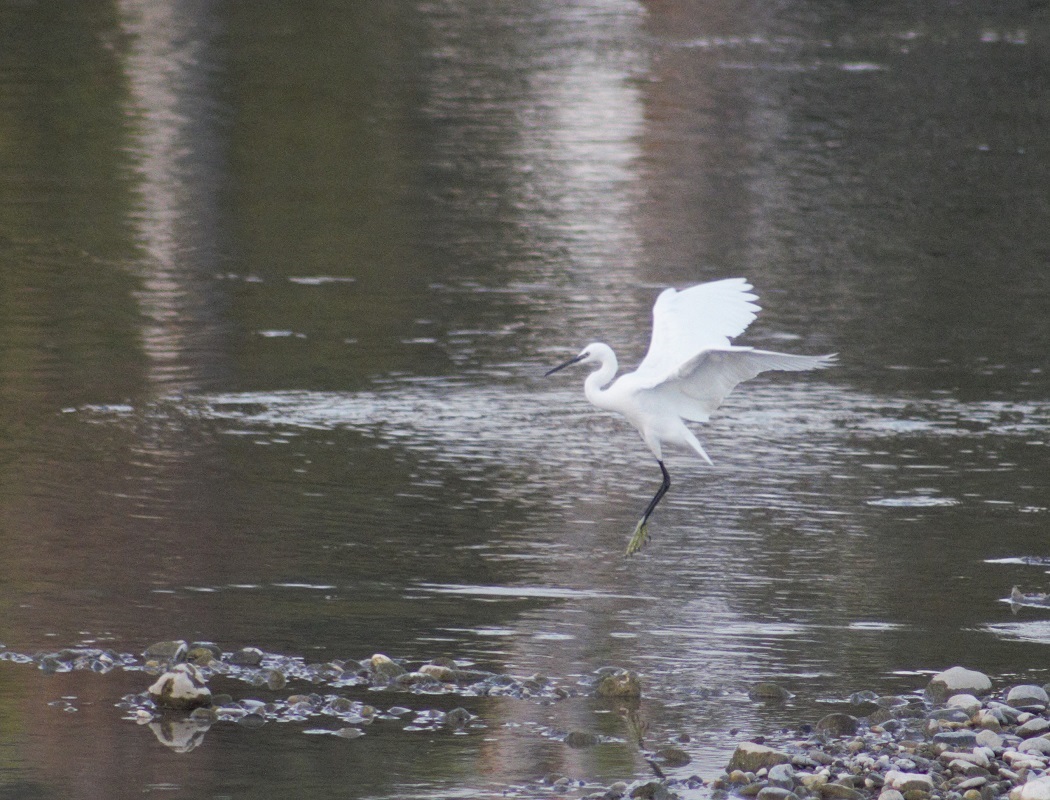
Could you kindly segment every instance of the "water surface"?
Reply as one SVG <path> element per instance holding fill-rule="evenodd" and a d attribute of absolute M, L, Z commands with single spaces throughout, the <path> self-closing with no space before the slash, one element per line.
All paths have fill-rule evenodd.
<path fill-rule="evenodd" d="M 529 1 L 504 10 L 473 2 L 254 4 L 251 12 L 206 2 L 124 2 L 55 9 L 23 3 L 0 10 L 0 565 L 1 641 L 11 656 L 83 645 L 136 654 L 156 639 L 202 639 L 320 662 L 383 653 L 415 664 L 438 656 L 521 677 L 540 673 L 571 686 L 604 665 L 626 666 L 644 677 L 639 707 L 577 697 L 558 702 L 377 692 L 375 705 L 470 710 L 483 726 L 458 733 L 374 724 L 357 740 L 307 734 L 310 724 L 215 725 L 192 752 L 176 752 L 114 705 L 152 680 L 138 670 L 48 675 L 16 658 L 0 661 L 0 787 L 13 796 L 214 796 L 428 797 L 542 793 L 536 782 L 554 771 L 595 785 L 649 774 L 629 731 L 628 710 L 649 725 L 648 746 L 683 746 L 693 761 L 670 774 L 715 777 L 738 740 L 816 721 L 831 698 L 921 689 L 929 673 L 961 662 L 1003 680 L 1045 682 L 1046 610 L 1006 605 L 1011 586 L 1046 592 L 1050 197 L 1046 11 L 1017 4 L 928 7 Z M 841 367 L 812 375 L 768 375 L 740 388 L 699 435 L 716 466 L 672 453 L 673 488 L 654 518 L 650 547 L 629 561 L 620 553 L 660 474 L 640 439 L 623 421 L 587 406 L 578 374 L 541 375 L 591 339 L 607 340 L 629 366 L 646 350 L 651 303 L 661 287 L 737 275 L 751 279 L 765 308 L 745 343 L 803 353 L 840 352 Z M 797 695 L 786 707 L 753 703 L 746 689 L 770 679 Z M 607 736 L 597 748 L 573 749 L 560 740 L 570 730 Z M 267 691 L 228 683 L 221 690 L 270 699 Z"/>

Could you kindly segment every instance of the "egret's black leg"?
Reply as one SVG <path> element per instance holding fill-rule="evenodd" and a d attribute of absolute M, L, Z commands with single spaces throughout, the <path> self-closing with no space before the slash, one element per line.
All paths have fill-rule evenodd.
<path fill-rule="evenodd" d="M 648 519 L 660 501 L 669 489 L 671 484 L 669 474 L 662 460 L 658 460 L 663 478 L 661 485 L 647 507 L 641 519 L 635 529 L 627 547 L 625 555 L 631 555 L 640 550 L 647 542 L 649 538 L 647 529 Z"/>

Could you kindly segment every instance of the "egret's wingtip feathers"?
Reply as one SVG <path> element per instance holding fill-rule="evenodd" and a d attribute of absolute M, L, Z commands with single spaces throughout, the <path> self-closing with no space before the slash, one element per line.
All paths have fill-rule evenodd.
<path fill-rule="evenodd" d="M 819 359 L 815 366 L 816 369 L 824 369 L 836 366 L 839 364 L 838 353 L 834 353 L 816 357 Z"/>

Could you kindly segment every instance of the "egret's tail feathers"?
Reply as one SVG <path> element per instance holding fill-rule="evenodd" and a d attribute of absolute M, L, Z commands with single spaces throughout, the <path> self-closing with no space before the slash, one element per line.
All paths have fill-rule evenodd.
<path fill-rule="evenodd" d="M 701 444 L 692 433 L 693 432 L 687 430 L 687 440 L 690 445 L 705 462 L 710 466 L 714 466 L 713 462 L 706 452 Z"/>

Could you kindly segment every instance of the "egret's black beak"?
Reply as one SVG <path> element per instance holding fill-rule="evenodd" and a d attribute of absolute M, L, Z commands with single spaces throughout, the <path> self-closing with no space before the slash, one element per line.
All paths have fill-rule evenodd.
<path fill-rule="evenodd" d="M 545 377 L 549 376 L 567 367 L 577 363 L 584 359 L 587 355 L 587 353 L 581 353 L 575 357 L 551 369 L 545 373 Z"/>

